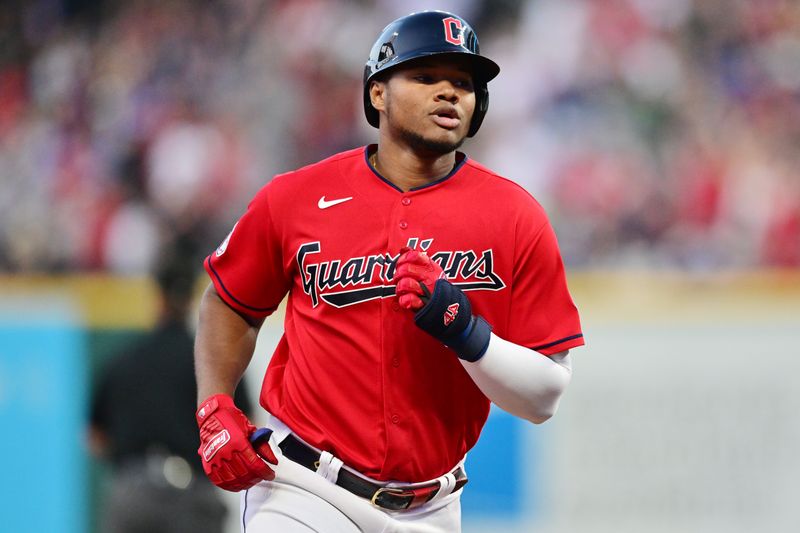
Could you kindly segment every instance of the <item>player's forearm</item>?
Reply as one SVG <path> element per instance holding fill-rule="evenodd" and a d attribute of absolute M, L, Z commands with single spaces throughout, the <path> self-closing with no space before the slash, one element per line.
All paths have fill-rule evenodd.
<path fill-rule="evenodd" d="M 211 285 L 204 294 L 200 307 L 199 320 L 195 344 L 195 369 L 198 391 L 198 403 L 214 394 L 223 393 L 232 396 L 253 355 L 258 330 L 246 321 L 223 302 Z"/>
<path fill-rule="evenodd" d="M 545 421 L 555 414 L 562 394 L 571 380 L 571 359 L 567 351 L 548 357 L 521 346 L 512 343 L 492 334 L 486 353 L 476 362 L 461 361 L 464 367 L 481 390 L 490 400 L 506 411 L 537 424 Z"/>

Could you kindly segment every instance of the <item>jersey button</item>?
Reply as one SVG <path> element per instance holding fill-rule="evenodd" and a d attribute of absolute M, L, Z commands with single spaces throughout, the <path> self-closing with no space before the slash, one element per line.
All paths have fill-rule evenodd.
<path fill-rule="evenodd" d="M 399 227 L 404 230 L 407 229 L 408 225 L 407 221 L 403 220 L 402 219 L 399 223 Z"/>
<path fill-rule="evenodd" d="M 392 360 L 392 366 L 394 367 L 398 367 L 400 366 L 400 362 L 398 357 L 393 357 Z"/>
<path fill-rule="evenodd" d="M 407 197 L 403 197 L 401 201 L 401 204 L 404 206 L 408 206 L 412 203 L 411 199 Z"/>
<path fill-rule="evenodd" d="M 400 305 L 398 303 L 394 303 L 392 307 L 392 309 L 396 312 L 400 311 Z"/>
<path fill-rule="evenodd" d="M 393 414 L 391 417 L 391 420 L 393 424 L 397 424 L 400 422 L 400 418 L 397 414 Z"/>

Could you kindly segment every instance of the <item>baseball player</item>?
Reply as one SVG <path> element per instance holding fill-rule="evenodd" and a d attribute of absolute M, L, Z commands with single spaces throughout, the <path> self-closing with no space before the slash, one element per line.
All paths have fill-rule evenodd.
<path fill-rule="evenodd" d="M 320 162 L 274 178 L 260 190 L 224 242 L 204 262 L 211 281 L 201 305 L 195 355 L 199 397 L 200 454 L 208 477 L 221 488 L 242 492 L 242 529 L 247 532 L 312 532 L 460 531 L 460 496 L 467 479 L 463 458 L 476 442 L 493 403 L 513 414 L 539 424 L 552 416 L 571 377 L 570 349 L 584 344 L 578 314 L 570 296 L 554 232 L 541 206 L 522 188 L 468 158 L 458 147 L 478 131 L 489 106 L 487 83 L 499 73 L 499 66 L 479 53 L 478 39 L 470 25 L 456 14 L 428 10 L 401 18 L 385 27 L 371 51 L 364 72 L 364 105 L 367 121 L 379 130 L 379 143 L 341 153 Z M 252 357 L 259 325 L 288 294 L 284 331 L 264 378 L 259 402 L 269 414 L 268 431 L 257 430 L 235 406 L 230 396 Z"/>

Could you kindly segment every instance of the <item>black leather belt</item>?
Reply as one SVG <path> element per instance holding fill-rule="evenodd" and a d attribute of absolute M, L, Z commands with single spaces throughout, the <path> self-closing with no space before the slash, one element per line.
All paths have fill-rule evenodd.
<path fill-rule="evenodd" d="M 441 487 L 440 482 L 436 481 L 421 486 L 411 487 L 385 487 L 366 480 L 342 468 L 340 468 L 336 484 L 354 494 L 368 500 L 375 505 L 388 510 L 406 510 L 415 508 L 429 501 L 437 494 Z M 288 435 L 279 445 L 285 457 L 315 472 L 319 466 L 320 454 L 292 435 Z M 455 486 L 452 492 L 460 490 L 468 481 L 465 472 L 459 466 L 453 473 L 456 480 Z"/>

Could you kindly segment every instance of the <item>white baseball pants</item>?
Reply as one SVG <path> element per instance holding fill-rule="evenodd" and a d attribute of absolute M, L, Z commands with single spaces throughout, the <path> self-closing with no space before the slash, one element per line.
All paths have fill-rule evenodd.
<path fill-rule="evenodd" d="M 332 475 L 321 470 L 316 473 L 284 457 L 277 445 L 289 432 L 288 428 L 272 416 L 267 426 L 274 430 L 270 442 L 278 460 L 275 480 L 261 483 L 241 493 L 241 533 L 457 533 L 461 532 L 460 491 L 449 493 L 443 490 L 429 502 L 417 508 L 407 511 L 391 511 L 382 509 L 338 486 L 326 478 Z"/>

